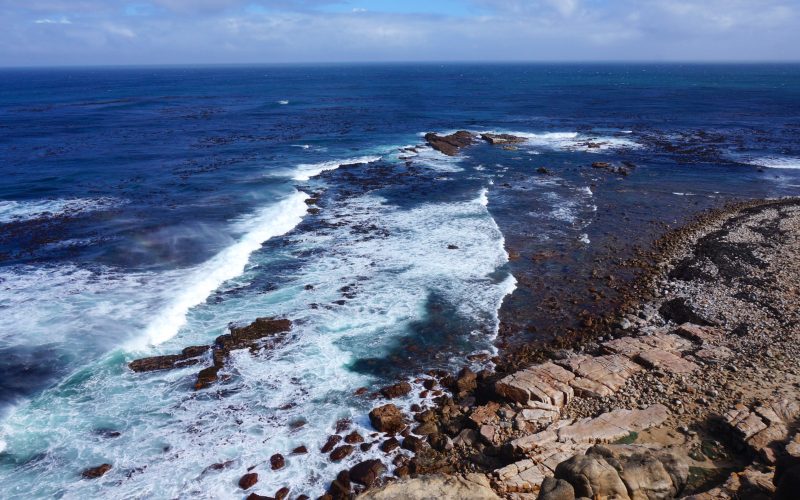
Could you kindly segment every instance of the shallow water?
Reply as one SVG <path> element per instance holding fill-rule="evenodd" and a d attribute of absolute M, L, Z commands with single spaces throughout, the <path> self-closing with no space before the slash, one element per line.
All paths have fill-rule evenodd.
<path fill-rule="evenodd" d="M 251 466 L 262 475 L 256 491 L 270 495 L 283 486 L 314 496 L 344 466 L 381 454 L 376 449 L 333 464 L 317 450 L 343 417 L 369 435 L 367 416 L 372 401 L 352 395 L 360 387 L 376 388 L 400 378 L 414 378 L 428 368 L 458 368 L 470 353 L 493 353 L 501 319 L 529 337 L 565 321 L 543 306 L 548 299 L 577 291 L 599 255 L 624 253 L 698 211 L 732 199 L 799 194 L 800 66 L 399 66 L 9 70 L 0 72 L 0 156 L 0 308 L 4 319 L 0 335 L 0 482 L 7 497 L 239 497 L 238 478 Z M 197 368 L 135 375 L 125 365 L 137 357 L 176 352 L 189 345 L 209 344 L 232 324 L 245 324 L 263 316 L 285 316 L 294 322 L 289 341 L 266 353 L 237 352 L 212 390 L 193 391 Z M 528 139 L 512 150 L 478 144 L 452 159 L 420 145 L 424 131 L 510 132 Z M 107 462 L 115 467 L 99 481 L 80 479 L 80 470 Z M 625 178 L 590 166 L 596 161 L 634 164 Z M 286 469 L 269 472 L 268 458 L 277 452 L 287 455 Z M 313 451 L 304 457 L 288 456 L 300 444 Z M 319 214 L 308 213 L 307 198 L 316 197 Z M 211 464 L 234 461 L 222 470 L 206 470 Z"/>

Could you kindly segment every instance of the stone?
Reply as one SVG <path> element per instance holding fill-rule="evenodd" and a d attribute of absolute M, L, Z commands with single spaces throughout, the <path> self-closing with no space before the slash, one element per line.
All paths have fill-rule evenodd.
<path fill-rule="evenodd" d="M 469 478 L 461 476 L 434 475 L 403 479 L 389 484 L 379 489 L 369 490 L 359 497 L 360 500 L 428 500 L 432 499 L 443 500 L 499 500 L 497 494 L 483 482 L 477 482 L 472 478 L 476 475 L 470 474 Z"/>
<path fill-rule="evenodd" d="M 690 323 L 682 323 L 675 331 L 676 334 L 702 345 L 710 344 L 719 341 L 722 336 L 722 332 L 717 328 L 697 325 Z"/>
<path fill-rule="evenodd" d="M 648 368 L 676 374 L 688 374 L 700 369 L 700 367 L 694 363 L 668 351 L 660 349 L 652 349 L 640 352 L 636 357 L 636 360 Z"/>
<path fill-rule="evenodd" d="M 575 491 L 571 484 L 562 479 L 557 479 L 553 477 L 547 477 L 543 482 L 537 500 L 575 500 Z"/>
<path fill-rule="evenodd" d="M 364 438 L 357 431 L 353 431 L 344 438 L 345 443 L 352 444 L 364 443 Z"/>
<path fill-rule="evenodd" d="M 400 447 L 400 443 L 395 437 L 391 437 L 383 442 L 380 446 L 380 449 L 386 453 L 389 453 Z"/>
<path fill-rule="evenodd" d="M 499 403 L 493 401 L 478 407 L 472 412 L 469 418 L 477 427 L 487 423 L 497 420 L 497 413 L 500 407 Z"/>
<path fill-rule="evenodd" d="M 714 324 L 697 314 L 685 298 L 677 298 L 664 302 L 659 309 L 659 312 L 666 321 L 671 321 L 676 324 L 690 323 L 701 326 L 715 326 Z"/>
<path fill-rule="evenodd" d="M 352 453 L 355 448 L 351 445 L 343 445 L 336 448 L 332 451 L 330 455 L 330 459 L 334 461 L 341 461 Z"/>
<path fill-rule="evenodd" d="M 241 489 L 246 490 L 250 488 L 255 485 L 258 481 L 259 477 L 257 473 L 247 473 L 240 478 L 238 484 Z"/>
<path fill-rule="evenodd" d="M 392 399 L 407 395 L 412 390 L 412 386 L 407 382 L 404 381 L 384 388 L 380 391 L 382 396 L 388 399 Z"/>
<path fill-rule="evenodd" d="M 410 436 L 405 437 L 402 444 L 402 448 L 414 452 L 412 453 L 417 453 L 425 448 L 425 442 L 421 439 L 412 435 L 408 435 Z"/>
<path fill-rule="evenodd" d="M 326 442 L 320 450 L 323 453 L 328 453 L 333 450 L 336 445 L 342 440 L 342 437 L 338 435 L 333 435 L 328 438 Z"/>
<path fill-rule="evenodd" d="M 573 372 L 578 377 L 570 381 L 570 385 L 575 389 L 576 393 L 583 396 L 604 397 L 614 393 L 624 386 L 629 378 L 643 369 L 627 357 L 620 354 L 602 356 L 578 356 L 559 361 L 559 364 Z"/>
<path fill-rule="evenodd" d="M 500 492 L 505 494 L 510 493 L 533 493 L 537 491 L 545 478 L 553 473 L 543 465 L 535 462 L 529 458 L 509 465 L 494 472 Z"/>
<path fill-rule="evenodd" d="M 673 498 L 680 496 L 687 484 L 689 475 L 689 466 L 683 459 L 670 452 L 655 450 L 643 446 L 631 445 L 597 445 L 586 451 L 586 456 L 598 456 L 602 457 L 617 470 L 631 497 L 636 498 L 660 499 Z"/>
<path fill-rule="evenodd" d="M 357 464 L 350 469 L 350 477 L 352 481 L 363 485 L 368 488 L 372 486 L 383 473 L 386 472 L 386 466 L 379 460 L 368 460 Z"/>
<path fill-rule="evenodd" d="M 295 454 L 306 454 L 309 452 L 308 451 L 307 447 L 303 445 L 304 446 L 299 446 L 292 450 L 292 453 Z"/>
<path fill-rule="evenodd" d="M 369 414 L 370 421 L 375 429 L 381 432 L 392 434 L 400 432 L 406 427 L 405 417 L 396 405 L 388 404 L 371 410 Z"/>
<path fill-rule="evenodd" d="M 280 454 L 275 454 L 270 457 L 270 462 L 272 470 L 279 470 L 285 466 L 285 458 Z"/>
<path fill-rule="evenodd" d="M 478 443 L 479 437 L 478 433 L 472 429 L 463 429 L 453 441 L 453 445 L 457 447 L 470 447 L 474 446 Z"/>
<path fill-rule="evenodd" d="M 558 435 L 556 431 L 550 430 L 545 430 L 538 433 L 525 436 L 512 440 L 510 443 L 511 448 L 518 453 L 527 453 L 537 448 L 543 447 L 548 444 L 556 442 L 558 439 Z"/>
<path fill-rule="evenodd" d="M 274 496 L 275 500 L 283 500 L 288 497 L 290 490 L 288 487 L 284 487 L 280 489 L 279 489 Z"/>
<path fill-rule="evenodd" d="M 83 478 L 90 479 L 96 479 L 101 477 L 113 468 L 111 464 L 106 463 L 99 466 L 85 469 L 81 474 Z"/>

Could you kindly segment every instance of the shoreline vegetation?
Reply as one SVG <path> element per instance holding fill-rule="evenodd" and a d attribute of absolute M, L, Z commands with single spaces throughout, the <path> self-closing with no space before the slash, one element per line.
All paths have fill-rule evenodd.
<path fill-rule="evenodd" d="M 508 347 L 480 372 L 464 367 L 458 374 L 436 371 L 374 391 L 362 388 L 355 394 L 377 400 L 368 416 L 376 432 L 364 437 L 343 422 L 320 450 L 334 462 L 378 446 L 386 460 L 365 460 L 334 477 L 322 499 L 451 498 L 565 499 L 584 498 L 788 498 L 800 485 L 800 435 L 796 432 L 800 408 L 799 330 L 800 326 L 800 198 L 736 202 L 700 214 L 680 228 L 670 230 L 635 258 L 636 278 L 621 284 L 619 306 L 550 341 Z M 247 327 L 233 328 L 210 346 L 189 347 L 180 354 L 133 361 L 129 368 L 138 372 L 176 368 L 200 363 L 210 350 L 214 365 L 199 372 L 195 390 L 205 389 L 215 382 L 229 352 L 234 349 L 267 350 L 291 331 L 290 321 L 262 317 Z M 523 139 L 504 134 L 475 135 L 463 130 L 450 135 L 426 134 L 426 144 L 450 157 L 479 140 L 508 149 Z M 284 488 L 267 496 L 258 495 L 258 474 L 248 470 L 238 484 L 249 498 L 310 498 Z M 432 408 L 413 403 L 408 413 L 390 400 L 413 396 L 414 387 L 423 389 L 422 399 L 434 395 Z M 113 464 L 105 464 L 83 471 L 86 478 L 101 477 Z M 272 469 L 283 468 L 284 456 L 278 453 L 269 459 Z M 309 453 L 304 445 L 286 454 Z M 616 168 L 599 163 L 594 168 Z"/>

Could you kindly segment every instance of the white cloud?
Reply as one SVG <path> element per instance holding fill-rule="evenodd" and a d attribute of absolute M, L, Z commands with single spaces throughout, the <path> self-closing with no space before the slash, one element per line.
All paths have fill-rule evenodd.
<path fill-rule="evenodd" d="M 33 20 L 35 24 L 73 24 L 69 19 L 62 17 L 63 18 L 55 19 L 45 18 Z"/>

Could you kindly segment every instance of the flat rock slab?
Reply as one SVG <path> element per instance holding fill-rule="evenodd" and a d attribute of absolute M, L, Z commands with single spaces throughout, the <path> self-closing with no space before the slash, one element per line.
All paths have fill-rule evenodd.
<path fill-rule="evenodd" d="M 625 337 L 605 342 L 602 346 L 604 350 L 611 353 L 624 355 L 629 358 L 635 358 L 639 353 L 655 349 L 664 350 L 670 352 L 680 352 L 688 350 L 692 348 L 691 342 L 679 336 L 662 332 L 651 335 L 638 337 Z"/>
<path fill-rule="evenodd" d="M 404 479 L 388 484 L 381 488 L 368 490 L 358 498 L 365 500 L 393 500 L 397 499 L 418 500 L 438 499 L 449 500 L 473 499 L 478 500 L 500 500 L 497 495 L 491 488 L 488 480 L 485 476 L 478 474 L 469 474 L 465 476 L 450 476 L 442 475 L 422 476 L 411 479 Z"/>
<path fill-rule="evenodd" d="M 602 397 L 612 394 L 620 389 L 632 375 L 642 370 L 642 367 L 633 362 L 626 356 L 618 354 L 594 357 L 588 356 L 576 356 L 559 362 L 559 364 L 570 370 L 578 376 L 569 383 L 579 395 L 585 395 L 597 397 Z"/>
<path fill-rule="evenodd" d="M 496 392 L 506 398 L 525 405 L 541 402 L 558 407 L 564 407 L 574 396 L 574 389 L 568 384 L 576 377 L 573 373 L 551 362 L 549 362 L 519 371 L 500 380 L 496 385 Z"/>
<path fill-rule="evenodd" d="M 558 442 L 577 442 L 608 443 L 616 441 L 627 436 L 632 432 L 639 432 L 660 425 L 667 419 L 669 412 L 665 406 L 658 404 L 642 410 L 636 410 L 618 409 L 594 418 L 583 419 L 571 425 L 558 429 Z"/>
<path fill-rule="evenodd" d="M 536 462 L 530 459 L 528 459 L 509 465 L 495 472 L 498 488 L 501 493 L 534 493 L 538 491 L 545 478 L 552 475 L 552 471 L 543 465 Z"/>
<path fill-rule="evenodd" d="M 757 453 L 759 453 L 766 462 L 774 464 L 777 460 L 780 452 L 778 445 L 786 440 L 789 436 L 789 428 L 800 414 L 800 404 L 796 401 L 783 400 L 773 403 L 763 403 L 752 409 L 740 404 L 727 412 L 724 416 L 725 421 L 730 425 L 735 435 Z"/>
<path fill-rule="evenodd" d="M 635 360 L 647 367 L 666 372 L 675 373 L 690 373 L 701 368 L 696 364 L 673 353 L 662 349 L 650 349 L 652 350 L 639 352 Z"/>
<path fill-rule="evenodd" d="M 716 327 L 701 326 L 690 323 L 684 323 L 675 330 L 675 333 L 680 336 L 703 345 L 712 344 L 722 339 L 722 331 Z"/>

